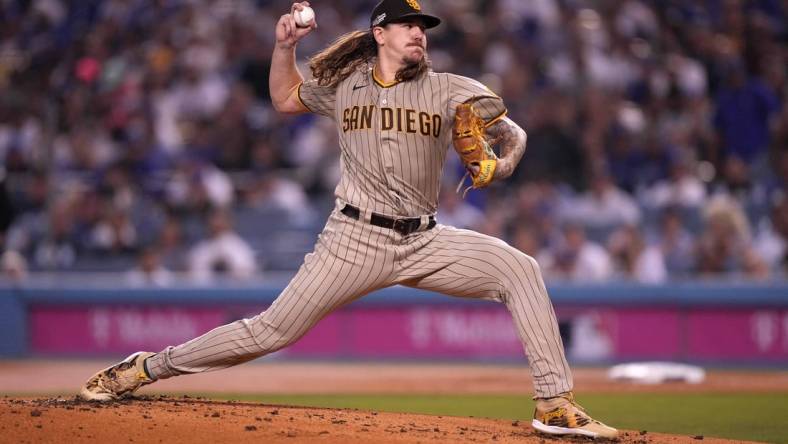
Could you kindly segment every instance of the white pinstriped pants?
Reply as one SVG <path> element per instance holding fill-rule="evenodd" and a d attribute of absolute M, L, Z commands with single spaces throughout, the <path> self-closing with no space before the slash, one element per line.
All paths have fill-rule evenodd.
<path fill-rule="evenodd" d="M 349 218 L 334 209 L 312 252 L 285 289 L 267 310 L 256 316 L 219 327 L 181 345 L 169 347 L 147 360 L 150 375 L 156 379 L 214 370 L 237 365 L 270 353 L 294 343 L 321 319 L 336 309 L 376 290 L 397 284 L 434 291 L 453 296 L 487 299 L 503 302 L 512 315 L 529 360 L 536 397 L 550 397 L 571 390 L 573 385 L 571 371 L 566 361 L 553 307 L 548 297 L 538 265 L 535 260 L 498 239 L 471 231 L 438 224 L 434 229 L 403 236 L 391 229 L 379 227 Z"/>

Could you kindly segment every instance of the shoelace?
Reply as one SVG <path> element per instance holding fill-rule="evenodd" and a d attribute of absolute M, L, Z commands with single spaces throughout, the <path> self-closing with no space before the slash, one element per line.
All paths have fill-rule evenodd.
<path fill-rule="evenodd" d="M 571 405 L 572 405 L 576 408 L 584 415 L 586 419 L 593 423 L 602 424 L 602 423 L 595 419 L 591 417 L 590 416 L 587 412 L 585 408 L 580 405 L 575 401 L 574 396 L 571 396 L 571 398 L 568 398 L 569 401 Z"/>
<path fill-rule="evenodd" d="M 596 421 L 591 418 L 588 414 L 585 408 L 583 407 L 576 401 L 573 393 L 569 393 L 571 394 L 559 396 L 565 399 L 573 406 L 578 410 L 581 412 L 589 419 L 596 422 Z"/>
<path fill-rule="evenodd" d="M 586 414 L 587 414 L 587 412 L 585 408 L 583 407 L 572 397 L 569 401 L 573 406 L 582 412 Z"/>

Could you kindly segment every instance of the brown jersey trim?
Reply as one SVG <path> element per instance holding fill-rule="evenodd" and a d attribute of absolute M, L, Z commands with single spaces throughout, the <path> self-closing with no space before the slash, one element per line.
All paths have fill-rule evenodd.
<path fill-rule="evenodd" d="M 312 113 L 316 113 L 313 110 L 304 103 L 301 97 L 300 89 L 304 82 L 302 81 L 296 86 L 297 92 L 296 97 L 303 107 L 307 110 Z"/>
<path fill-rule="evenodd" d="M 394 86 L 400 82 L 396 80 L 390 83 L 387 83 L 377 77 L 375 70 L 373 66 L 372 72 L 372 76 L 375 83 L 381 87 L 385 88 L 389 88 Z"/>
<path fill-rule="evenodd" d="M 504 109 L 504 111 L 489 121 L 485 123 L 485 127 L 488 127 L 505 117 L 508 111 L 507 109 Z"/>

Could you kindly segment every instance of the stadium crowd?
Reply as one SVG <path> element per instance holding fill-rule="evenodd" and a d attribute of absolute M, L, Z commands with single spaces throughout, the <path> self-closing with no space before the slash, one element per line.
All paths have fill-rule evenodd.
<path fill-rule="evenodd" d="M 454 72 L 480 80 L 505 99 L 509 116 L 529 133 L 526 154 L 512 179 L 462 198 L 453 190 L 463 170 L 453 153 L 446 168 L 438 221 L 498 236 L 538 259 L 548 280 L 589 281 L 628 280 L 649 283 L 688 278 L 785 279 L 788 271 L 788 81 L 788 2 L 776 0 L 422 0 L 424 8 L 445 19 L 428 37 L 433 70 Z M 291 3 L 277 0 L 0 0 L 0 248 L 3 272 L 19 279 L 34 271 L 124 271 L 130 284 L 167 285 L 182 275 L 203 283 L 220 274 L 246 280 L 289 265 L 278 258 L 309 249 L 330 207 L 340 165 L 334 123 L 311 115 L 284 117 L 272 111 L 267 87 L 274 25 Z M 375 0 L 312 1 L 320 27 L 297 50 L 302 61 L 347 30 L 366 28 Z M 299 227 L 300 243 L 287 236 Z"/>

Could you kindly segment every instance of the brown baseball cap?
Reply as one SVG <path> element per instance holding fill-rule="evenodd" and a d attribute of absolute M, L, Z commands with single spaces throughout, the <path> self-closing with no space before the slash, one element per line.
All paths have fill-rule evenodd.
<path fill-rule="evenodd" d="M 418 0 L 381 0 L 373 10 L 370 20 L 370 27 L 383 26 L 387 24 L 406 20 L 412 18 L 419 18 L 423 20 L 426 28 L 432 28 L 437 26 L 442 22 L 439 18 L 434 16 L 422 13 Z"/>

